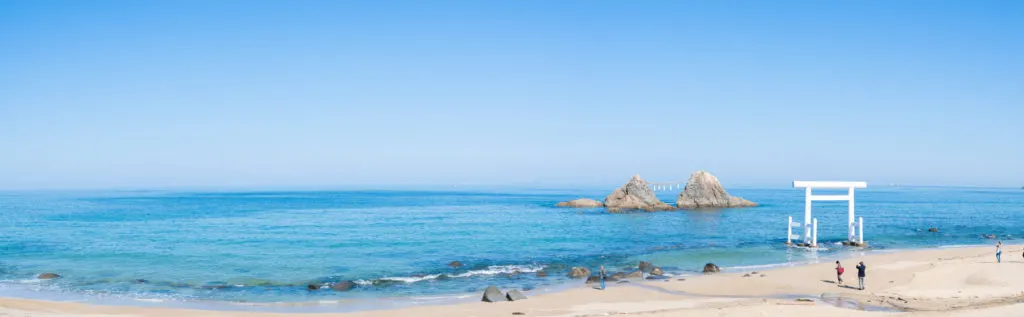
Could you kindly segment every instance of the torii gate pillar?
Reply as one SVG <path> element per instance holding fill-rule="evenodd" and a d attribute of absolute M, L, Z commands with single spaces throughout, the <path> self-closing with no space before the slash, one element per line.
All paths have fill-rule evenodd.
<path fill-rule="evenodd" d="M 808 245 L 813 246 L 817 246 L 816 235 L 817 237 L 816 219 L 813 218 L 812 211 L 812 201 L 848 201 L 848 219 L 847 223 L 848 235 L 847 243 L 857 245 L 863 245 L 863 221 L 861 217 L 858 222 L 855 217 L 854 188 L 867 188 L 867 182 L 809 181 L 793 181 L 794 188 L 805 188 L 805 205 L 804 222 L 801 224 L 804 230 L 802 235 L 804 242 Z M 813 189 L 847 189 L 847 195 L 814 195 Z M 794 224 L 790 219 L 789 225 L 791 229 Z M 790 235 L 786 240 L 791 240 L 795 236 Z"/>

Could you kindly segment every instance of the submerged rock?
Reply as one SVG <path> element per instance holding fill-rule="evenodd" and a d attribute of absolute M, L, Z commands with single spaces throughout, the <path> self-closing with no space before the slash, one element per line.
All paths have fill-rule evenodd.
<path fill-rule="evenodd" d="M 491 285 L 486 288 L 483 295 L 481 300 L 485 302 L 501 302 L 508 301 L 504 294 L 498 287 Z"/>
<path fill-rule="evenodd" d="M 934 228 L 930 228 L 929 227 L 928 232 L 932 232 L 937 233 L 938 231 L 938 229 L 933 227 Z"/>
<path fill-rule="evenodd" d="M 315 284 L 308 284 L 307 286 L 307 290 L 319 290 L 321 286 L 318 284 L 317 284 L 313 283 Z"/>
<path fill-rule="evenodd" d="M 341 281 L 330 286 L 331 289 L 335 291 L 348 291 L 356 287 L 356 284 L 352 281 Z"/>
<path fill-rule="evenodd" d="M 572 278 L 581 278 L 585 277 L 590 276 L 590 270 L 586 268 L 582 267 L 572 267 L 569 272 L 568 276 Z"/>
<path fill-rule="evenodd" d="M 713 263 L 708 263 L 704 266 L 703 270 L 703 273 L 716 273 L 720 272 L 720 268 L 718 266 Z"/>
<path fill-rule="evenodd" d="M 459 261 L 453 261 L 448 264 L 448 266 L 452 268 L 458 268 L 464 265 Z"/>
<path fill-rule="evenodd" d="M 518 290 L 510 290 L 506 295 L 506 299 L 510 301 L 513 301 L 524 300 L 528 298 Z"/>
<path fill-rule="evenodd" d="M 536 277 L 547 277 L 548 275 L 549 274 L 545 271 L 539 271 L 536 273 Z"/>
<path fill-rule="evenodd" d="M 597 208 L 604 207 L 604 204 L 601 202 L 596 200 L 585 198 L 580 198 L 578 199 L 572 200 L 564 202 L 560 202 L 556 204 L 556 207 L 586 208 Z"/>
<path fill-rule="evenodd" d="M 37 276 L 37 279 L 54 279 L 61 278 L 62 276 L 58 274 L 54 273 L 42 273 Z"/>
<path fill-rule="evenodd" d="M 678 197 L 676 204 L 678 208 L 687 209 L 720 208 L 753 207 L 758 205 L 757 204 L 739 197 L 729 195 L 719 181 L 715 176 L 705 171 L 697 171 L 692 174 L 689 179 L 683 190 Z"/>
<path fill-rule="evenodd" d="M 628 183 L 614 191 L 604 199 L 604 206 L 609 208 L 610 211 L 631 210 L 642 210 L 649 211 L 672 210 L 675 208 L 659 200 L 651 189 L 647 182 L 638 175 L 634 175 Z"/>

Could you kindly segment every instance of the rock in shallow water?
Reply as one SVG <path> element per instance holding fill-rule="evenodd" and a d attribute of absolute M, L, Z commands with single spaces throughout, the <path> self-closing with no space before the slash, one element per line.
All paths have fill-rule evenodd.
<path fill-rule="evenodd" d="M 54 273 L 42 273 L 37 276 L 37 279 L 52 279 L 61 278 L 62 276 L 58 274 Z"/>
<path fill-rule="evenodd" d="M 703 269 L 703 273 L 716 273 L 720 272 L 720 268 L 716 265 L 712 263 L 707 263 L 704 267 Z"/>
<path fill-rule="evenodd" d="M 643 261 L 639 261 L 638 269 L 642 272 L 646 273 L 650 273 L 653 269 L 654 267 L 652 263 Z"/>
<path fill-rule="evenodd" d="M 508 300 L 499 288 L 495 286 L 491 285 L 485 290 L 481 300 L 485 302 L 503 302 Z"/>
<path fill-rule="evenodd" d="M 580 198 L 578 199 L 572 200 L 565 202 L 560 202 L 556 204 L 556 207 L 586 208 L 597 208 L 604 207 L 604 204 L 601 202 L 596 200 L 584 198 Z"/>
<path fill-rule="evenodd" d="M 752 207 L 757 206 L 757 204 L 739 197 L 729 195 L 719 181 L 715 176 L 705 171 L 697 171 L 692 174 L 689 179 L 683 190 L 677 198 L 676 207 L 684 209 L 721 208 Z"/>
<path fill-rule="evenodd" d="M 568 274 L 569 277 L 574 278 L 581 278 L 585 277 L 590 276 L 590 270 L 586 268 L 582 267 L 573 267 Z"/>
<path fill-rule="evenodd" d="M 664 274 L 663 270 L 659 267 L 655 267 L 651 270 L 650 274 L 655 276 L 659 276 L 664 275 Z"/>
<path fill-rule="evenodd" d="M 341 281 L 330 286 L 331 289 L 335 291 L 348 291 L 356 287 L 356 283 L 352 281 Z"/>
<path fill-rule="evenodd" d="M 463 266 L 463 264 L 459 261 L 453 261 L 448 264 L 449 267 L 456 268 Z"/>

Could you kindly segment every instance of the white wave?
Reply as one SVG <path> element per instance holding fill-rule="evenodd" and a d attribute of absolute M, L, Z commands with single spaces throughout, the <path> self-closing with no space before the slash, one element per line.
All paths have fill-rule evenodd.
<path fill-rule="evenodd" d="M 472 270 L 458 274 L 446 275 L 451 278 L 464 278 L 468 277 L 507 274 L 520 273 L 533 273 L 543 270 L 546 266 L 538 265 L 506 265 L 502 266 L 490 266 L 485 269 L 477 270 Z M 391 281 L 407 283 L 414 283 L 429 280 L 439 279 L 445 273 L 418 276 L 400 277 L 384 277 L 376 279 L 378 281 Z M 360 285 L 372 285 L 374 280 L 357 280 L 353 282 Z"/>

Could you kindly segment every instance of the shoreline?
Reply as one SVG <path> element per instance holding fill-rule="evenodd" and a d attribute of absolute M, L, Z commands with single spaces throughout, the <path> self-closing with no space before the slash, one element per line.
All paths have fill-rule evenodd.
<path fill-rule="evenodd" d="M 414 315 L 433 316 L 490 315 L 510 315 L 515 309 L 533 311 L 529 315 L 561 316 L 558 311 L 575 312 L 565 316 L 589 315 L 591 310 L 629 314 L 643 312 L 658 315 L 657 311 L 681 312 L 709 308 L 743 311 L 751 306 L 790 307 L 783 310 L 801 310 L 805 307 L 867 314 L 957 312 L 996 309 L 1024 301 L 1024 273 L 1002 272 L 1024 264 L 1019 252 L 1021 245 L 1005 247 L 1004 264 L 985 263 L 984 254 L 992 254 L 992 246 L 963 246 L 926 249 L 864 251 L 860 254 L 845 254 L 839 261 L 847 262 L 846 281 L 855 281 L 853 263 L 862 259 L 868 264 L 868 290 L 863 292 L 829 285 L 828 278 L 834 279 L 833 259 L 822 259 L 817 262 L 773 268 L 735 268 L 719 274 L 690 276 L 657 281 L 632 281 L 626 284 L 610 283 L 606 291 L 593 290 L 587 285 L 567 285 L 564 289 L 545 292 L 527 292 L 528 300 L 504 303 L 481 303 L 474 294 L 453 295 L 455 302 L 382 307 L 353 311 L 339 307 L 355 303 L 343 299 L 327 304 L 322 301 L 303 303 L 326 309 L 315 311 L 212 310 L 150 305 L 106 305 L 86 302 L 54 301 L 5 297 L 0 298 L 0 313 L 44 315 L 58 311 L 65 314 L 135 315 L 156 316 L 188 312 L 192 315 L 221 316 L 280 315 L 396 316 Z M 948 276 L 951 272 L 960 274 L 969 273 L 963 285 L 945 290 L 932 286 L 920 287 L 922 283 L 943 282 L 943 278 L 918 281 L 915 277 L 922 275 Z M 986 266 L 1001 272 L 994 273 L 969 269 Z M 813 305 L 792 301 L 796 298 L 814 299 Z M 294 307 L 303 305 L 275 303 L 277 307 Z M 972 295 L 956 296 L 966 288 Z M 1003 273 L 1014 275 L 1012 279 L 1001 278 Z M 260 306 L 246 303 L 234 307 Z M 369 300 L 380 304 L 388 299 Z M 930 309 L 941 301 L 940 309 Z M 826 301 L 837 304 L 822 304 Z"/>

